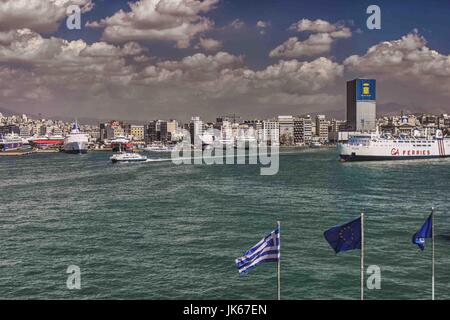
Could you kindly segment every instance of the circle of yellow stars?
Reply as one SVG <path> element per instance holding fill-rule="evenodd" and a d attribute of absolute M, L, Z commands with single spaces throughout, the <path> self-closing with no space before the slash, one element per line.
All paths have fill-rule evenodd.
<path fill-rule="evenodd" d="M 345 244 L 346 243 L 350 243 L 349 244 L 353 243 L 355 238 L 354 235 L 353 228 L 352 230 L 351 226 L 346 226 L 342 228 L 339 233 L 339 238 L 343 240 Z M 345 235 L 347 235 L 347 237 L 350 233 L 350 239 L 346 238 Z"/>

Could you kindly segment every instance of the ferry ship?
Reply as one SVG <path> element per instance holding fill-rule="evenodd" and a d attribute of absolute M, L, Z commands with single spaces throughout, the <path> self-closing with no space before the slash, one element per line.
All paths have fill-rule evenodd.
<path fill-rule="evenodd" d="M 144 148 L 145 151 L 154 152 L 172 152 L 174 149 L 175 148 L 171 146 L 167 146 L 160 144 L 153 144 Z"/>
<path fill-rule="evenodd" d="M 114 155 L 110 157 L 110 161 L 111 159 L 112 163 L 125 162 L 129 163 L 130 162 L 143 162 L 147 161 L 147 157 L 136 153 L 124 152 L 118 152 L 120 153 Z"/>
<path fill-rule="evenodd" d="M 29 142 L 32 147 L 45 150 L 48 149 L 59 149 L 64 143 L 64 137 L 60 136 L 45 136 L 43 137 L 33 137 L 28 139 Z"/>
<path fill-rule="evenodd" d="M 21 149 L 23 145 L 23 141 L 22 141 L 21 137 L 15 134 L 7 134 L 4 136 L 0 136 L 0 151 L 4 151 L 5 152 L 9 151 L 13 151 Z"/>
<path fill-rule="evenodd" d="M 377 133 L 367 134 L 362 133 L 353 135 L 349 140 L 348 143 L 338 144 L 338 149 L 341 161 L 363 161 L 386 160 L 403 160 L 418 159 L 441 158 L 450 157 L 450 139 L 443 136 L 442 130 L 437 129 L 434 137 L 428 138 L 420 137 L 417 133 L 412 136 L 401 135 L 398 137 L 394 137 L 388 134 L 381 134 Z"/>
<path fill-rule="evenodd" d="M 110 160 L 114 163 L 123 162 L 121 163 L 138 162 L 143 162 L 147 161 L 148 158 L 137 153 L 131 152 L 122 151 L 121 146 L 119 146 L 119 152 L 110 157 Z"/>
<path fill-rule="evenodd" d="M 111 147 L 113 152 L 117 152 L 122 150 L 127 151 L 133 150 L 133 145 L 130 141 L 129 139 L 128 139 L 124 136 L 118 136 L 111 140 Z"/>
<path fill-rule="evenodd" d="M 77 122 L 76 121 L 73 125 L 71 132 L 65 137 L 64 142 L 64 152 L 68 153 L 77 154 L 82 154 L 87 153 L 87 151 L 89 140 L 88 135 L 87 135 L 83 133 L 79 130 Z"/>

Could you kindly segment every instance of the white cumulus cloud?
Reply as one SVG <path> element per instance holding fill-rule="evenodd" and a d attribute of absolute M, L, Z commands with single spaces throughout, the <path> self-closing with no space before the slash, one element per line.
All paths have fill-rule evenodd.
<path fill-rule="evenodd" d="M 129 3 L 130 11 L 120 10 L 110 17 L 97 21 L 86 23 L 88 27 L 104 28 L 102 39 L 110 42 L 117 43 L 130 41 L 151 40 L 174 41 L 179 48 L 188 48 L 192 40 L 197 34 L 205 32 L 211 29 L 215 25 L 213 21 L 200 15 L 214 9 L 219 0 L 140 0 L 134 3 Z"/>
<path fill-rule="evenodd" d="M 195 47 L 200 48 L 201 48 L 207 51 L 216 51 L 220 50 L 223 46 L 223 44 L 221 41 L 210 38 L 206 38 L 200 37 L 199 42 L 199 44 Z"/>
<path fill-rule="evenodd" d="M 347 74 L 363 77 L 373 77 L 377 79 L 381 98 L 386 101 L 391 101 L 419 107 L 430 106 L 439 110 L 450 111 L 448 100 L 450 96 L 450 55 L 442 54 L 427 47 L 426 39 L 416 32 L 412 32 L 397 40 L 381 42 L 369 48 L 364 55 L 353 55 L 345 59 L 344 63 Z"/>
<path fill-rule="evenodd" d="M 0 0 L 0 31 L 8 31 L 17 29 L 28 28 L 38 32 L 51 32 L 56 31 L 59 25 L 64 18 L 67 17 L 66 10 L 71 5 L 79 5 L 83 12 L 89 11 L 94 7 L 92 0 Z"/>
<path fill-rule="evenodd" d="M 305 56 L 313 56 L 328 53 L 331 49 L 332 44 L 338 39 L 351 37 L 352 34 L 350 29 L 340 24 L 332 24 L 324 20 L 319 19 L 314 21 L 307 19 L 302 19 L 290 27 L 291 30 L 295 30 L 299 32 L 310 32 L 312 33 L 306 40 L 302 41 L 297 37 L 292 37 L 271 51 L 269 55 L 271 57 L 282 57 L 293 58 Z"/>

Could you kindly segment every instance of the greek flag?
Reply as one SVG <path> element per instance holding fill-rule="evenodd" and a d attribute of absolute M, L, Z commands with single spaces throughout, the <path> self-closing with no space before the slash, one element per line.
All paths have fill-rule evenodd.
<path fill-rule="evenodd" d="M 271 262 L 278 262 L 280 259 L 280 228 L 278 225 L 277 228 L 259 242 L 253 247 L 244 253 L 244 256 L 237 258 L 235 262 L 238 269 L 240 275 L 244 275 L 250 270 L 258 265 L 262 263 Z"/>

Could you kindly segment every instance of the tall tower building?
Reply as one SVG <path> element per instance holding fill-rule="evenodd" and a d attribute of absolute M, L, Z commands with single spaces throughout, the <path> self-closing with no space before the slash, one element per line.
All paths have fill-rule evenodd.
<path fill-rule="evenodd" d="M 201 117 L 195 116 L 197 117 L 192 117 L 190 122 L 189 125 L 189 129 L 191 137 L 191 145 L 192 143 L 193 145 L 197 138 L 199 142 L 199 137 L 201 137 L 203 135 L 204 131 L 204 126 L 203 121 L 199 118 Z"/>
<path fill-rule="evenodd" d="M 372 131 L 376 129 L 376 80 L 372 79 L 355 79 L 347 82 L 347 125 L 351 131 Z"/>

